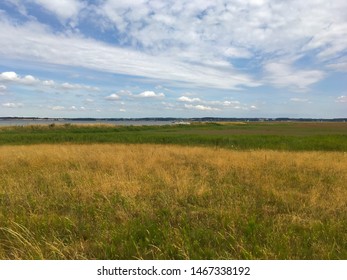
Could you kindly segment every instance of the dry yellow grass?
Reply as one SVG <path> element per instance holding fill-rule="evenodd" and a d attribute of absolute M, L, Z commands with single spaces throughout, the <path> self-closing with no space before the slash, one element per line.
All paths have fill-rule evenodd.
<path fill-rule="evenodd" d="M 292 259 L 313 258 L 317 259 L 346 258 L 347 183 L 347 154 L 335 152 L 234 151 L 221 149 L 159 145 L 56 145 L 0 146 L 0 258 L 189 258 L 241 258 Z M 20 249 L 27 245 L 27 253 Z"/>

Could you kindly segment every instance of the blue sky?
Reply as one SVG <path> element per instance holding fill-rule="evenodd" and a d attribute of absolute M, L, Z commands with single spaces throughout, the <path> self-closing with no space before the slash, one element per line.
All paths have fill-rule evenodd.
<path fill-rule="evenodd" d="M 228 0 L 169 0 L 165 1 L 153 0 L 1 0 L 0 5 L 0 116 L 69 117 L 240 117 L 291 117 L 332 118 L 347 117 L 347 2 L 343 0 L 326 1 L 320 0 Z"/>

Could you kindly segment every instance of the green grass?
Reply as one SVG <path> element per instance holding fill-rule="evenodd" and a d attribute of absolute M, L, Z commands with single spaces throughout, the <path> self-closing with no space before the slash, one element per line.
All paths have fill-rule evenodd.
<path fill-rule="evenodd" d="M 265 149 L 295 151 L 323 150 L 328 151 L 347 151 L 347 124 L 343 123 L 250 123 L 220 124 L 216 123 L 204 124 L 199 123 L 194 125 L 158 126 L 126 126 L 122 127 L 108 126 L 77 126 L 73 125 L 53 126 L 35 126 L 0 128 L 0 145 L 7 145 L 51 143 L 134 143 L 169 144 L 174 144 L 196 146 L 209 146 L 236 149 Z"/>

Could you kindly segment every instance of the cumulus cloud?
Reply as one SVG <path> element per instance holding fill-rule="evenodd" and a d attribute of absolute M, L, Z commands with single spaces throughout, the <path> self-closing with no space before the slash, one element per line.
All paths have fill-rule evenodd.
<path fill-rule="evenodd" d="M 63 106 L 49 106 L 48 108 L 55 111 L 60 111 L 65 110 L 65 107 Z"/>
<path fill-rule="evenodd" d="M 178 98 L 178 101 L 185 102 L 200 102 L 203 101 L 199 98 L 191 98 L 186 96 L 182 96 Z"/>
<path fill-rule="evenodd" d="M 54 87 L 56 83 L 52 80 L 46 80 L 41 83 L 45 86 L 51 87 Z"/>
<path fill-rule="evenodd" d="M 187 109 L 191 109 L 203 111 L 218 111 L 221 109 L 217 108 L 214 108 L 209 106 L 199 105 L 186 104 L 183 106 Z"/>
<path fill-rule="evenodd" d="M 28 75 L 24 76 L 21 80 L 21 81 L 23 84 L 27 84 L 29 85 L 34 84 L 39 82 L 39 80 L 38 80 L 34 77 L 31 75 Z"/>
<path fill-rule="evenodd" d="M 0 81 L 6 82 L 17 83 L 27 85 L 33 85 L 40 82 L 40 81 L 31 75 L 27 75 L 23 77 L 19 76 L 17 73 L 13 72 L 2 72 L 0 75 Z"/>
<path fill-rule="evenodd" d="M 341 95 L 343 96 L 339 96 L 336 100 L 336 102 L 341 103 L 347 103 L 347 96 L 345 95 Z"/>
<path fill-rule="evenodd" d="M 210 105 L 206 107 L 212 106 L 216 106 L 228 108 L 237 108 L 240 104 L 240 102 L 235 100 L 227 100 L 223 101 L 217 100 L 205 100 L 198 98 L 191 98 L 186 96 L 182 96 L 177 99 L 177 100 L 181 102 L 196 103 L 201 103 L 197 105 Z"/>
<path fill-rule="evenodd" d="M 255 105 L 251 105 L 243 103 L 237 100 L 206 100 L 201 98 L 189 97 L 185 95 L 175 99 L 179 102 L 171 103 L 173 102 L 161 102 L 165 109 L 170 110 L 176 110 L 189 109 L 203 111 L 216 111 L 225 112 L 239 110 L 249 111 L 252 110 L 259 110 Z"/>
<path fill-rule="evenodd" d="M 0 95 L 4 94 L 4 93 L 7 89 L 8 88 L 4 85 L 1 85 L 0 83 Z"/>
<path fill-rule="evenodd" d="M 20 79 L 16 73 L 14 72 L 4 72 L 0 74 L 0 80 L 5 81 L 16 81 L 20 80 Z"/>
<path fill-rule="evenodd" d="M 22 103 L 12 103 L 8 102 L 10 103 L 3 103 L 2 106 L 8 108 L 20 108 L 24 106 Z"/>
<path fill-rule="evenodd" d="M 63 83 L 62 85 L 61 83 L 61 88 L 66 89 L 79 89 L 81 88 L 77 85 L 73 85 L 69 83 Z"/>
<path fill-rule="evenodd" d="M 145 91 L 138 94 L 139 95 L 134 95 L 135 97 L 146 98 L 163 98 L 165 97 L 164 93 L 156 93 L 152 91 Z"/>
<path fill-rule="evenodd" d="M 115 93 L 110 95 L 104 98 L 107 100 L 114 101 L 121 99 L 120 98 L 120 96 Z"/>
<path fill-rule="evenodd" d="M 52 80 L 46 80 L 42 81 L 39 79 L 31 75 L 26 75 L 23 77 L 14 72 L 4 72 L 0 73 L 0 81 L 9 83 L 26 85 L 28 86 L 32 86 L 43 87 L 41 86 L 63 90 L 78 90 L 95 91 L 99 91 L 99 89 L 100 88 L 87 85 L 66 83 L 68 82 L 66 82 L 61 84 L 56 82 Z"/>

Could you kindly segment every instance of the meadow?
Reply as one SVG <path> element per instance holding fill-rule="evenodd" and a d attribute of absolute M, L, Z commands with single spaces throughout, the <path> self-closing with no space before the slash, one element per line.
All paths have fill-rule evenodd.
<path fill-rule="evenodd" d="M 346 124 L 254 124 L 199 124 L 191 126 L 144 127 L 81 126 L 9 127 L 0 129 L 0 259 L 347 259 L 347 183 Z"/>
<path fill-rule="evenodd" d="M 326 123 L 314 122 L 310 123 L 290 122 L 258 122 L 254 123 L 194 123 L 190 125 L 141 126 L 88 125 L 66 125 L 31 126 L 0 127 L 0 145 L 8 144 L 13 145 L 49 143 L 53 144 L 68 143 L 84 144 L 89 143 L 136 143 L 141 144 L 145 143 L 152 144 L 169 144 L 189 146 L 200 146 L 219 147 L 244 150 L 249 149 L 263 149 L 297 151 L 347 151 L 347 123 Z"/>

